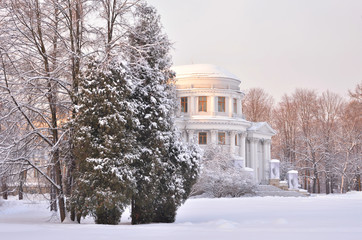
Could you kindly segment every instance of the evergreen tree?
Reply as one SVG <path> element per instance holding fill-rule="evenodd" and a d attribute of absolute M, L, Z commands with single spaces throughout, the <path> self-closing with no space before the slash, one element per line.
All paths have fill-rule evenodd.
<path fill-rule="evenodd" d="M 94 61 L 90 61 L 88 68 L 80 82 L 79 102 L 77 116 L 73 124 L 76 131 L 75 145 L 78 168 L 77 186 L 71 198 L 71 205 L 76 209 L 79 221 L 81 216 L 92 214 L 97 224 L 118 224 L 121 215 L 125 206 L 129 204 L 130 195 L 132 188 L 132 174 L 129 166 L 136 157 L 134 146 L 135 140 L 131 131 L 133 122 L 134 106 L 129 100 L 133 90 L 131 82 L 127 77 L 125 66 L 116 61 L 106 64 L 100 64 Z"/>
<path fill-rule="evenodd" d="M 168 144 L 168 153 L 165 157 L 164 169 L 158 175 L 160 179 L 160 184 L 156 188 L 157 196 L 154 201 L 154 213 L 153 222 L 174 222 L 175 220 L 177 208 L 187 199 L 190 194 L 192 187 L 196 182 L 198 176 L 199 168 L 199 164 L 201 157 L 199 149 L 197 145 L 186 145 L 180 141 L 179 135 L 174 131 L 171 136 L 170 141 Z"/>
<path fill-rule="evenodd" d="M 129 36 L 130 48 L 129 52 L 130 71 L 132 76 L 137 82 L 134 98 L 137 103 L 139 124 L 135 130 L 135 134 L 140 154 L 140 158 L 132 164 L 136 185 L 132 199 L 132 224 L 155 222 L 173 222 L 177 208 L 188 196 L 192 183 L 196 179 L 198 170 L 197 162 L 198 152 L 194 149 L 193 151 L 182 144 L 177 136 L 173 121 L 173 116 L 176 105 L 174 87 L 172 80 L 174 73 L 170 70 L 171 62 L 169 55 L 170 43 L 166 35 L 162 33 L 162 28 L 160 24 L 160 19 L 154 8 L 143 3 L 138 6 L 136 13 L 135 26 L 131 30 Z"/>

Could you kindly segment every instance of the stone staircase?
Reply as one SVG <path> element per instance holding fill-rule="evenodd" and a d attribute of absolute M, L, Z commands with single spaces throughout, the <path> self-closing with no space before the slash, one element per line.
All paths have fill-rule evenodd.
<path fill-rule="evenodd" d="M 283 190 L 277 187 L 270 185 L 258 185 L 256 192 L 255 190 L 255 195 L 264 197 L 267 196 L 272 196 L 291 197 L 306 197 L 311 195 L 308 192 L 300 191 L 287 190 Z"/>

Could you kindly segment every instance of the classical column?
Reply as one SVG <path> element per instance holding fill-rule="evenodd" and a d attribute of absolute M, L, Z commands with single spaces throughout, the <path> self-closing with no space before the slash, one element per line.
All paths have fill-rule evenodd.
<path fill-rule="evenodd" d="M 228 110 L 228 116 L 231 117 L 233 116 L 233 99 L 230 95 L 228 98 L 229 99 Z"/>
<path fill-rule="evenodd" d="M 190 114 L 191 116 L 195 114 L 195 96 L 190 96 L 190 107 L 189 105 L 190 109 Z"/>
<path fill-rule="evenodd" d="M 194 130 L 187 130 L 188 136 L 188 142 L 191 143 L 194 141 Z"/>
<path fill-rule="evenodd" d="M 211 114 L 211 116 L 215 116 L 215 107 L 216 109 L 215 102 L 215 96 L 210 96 L 210 111 L 208 108 L 208 112 L 209 110 Z"/>
<path fill-rule="evenodd" d="M 265 146 L 264 148 L 265 154 L 265 160 L 264 164 L 265 168 L 264 175 L 265 173 L 265 180 L 268 180 L 270 174 L 269 173 L 270 169 L 269 167 L 269 163 L 271 160 L 271 152 L 270 154 L 271 141 L 270 139 L 266 139 L 264 142 Z"/>
<path fill-rule="evenodd" d="M 238 108 L 238 114 L 241 115 L 243 114 L 242 103 L 242 99 L 238 99 L 238 106 L 239 110 Z"/>
<path fill-rule="evenodd" d="M 260 174 L 261 172 L 261 176 L 260 176 L 262 181 L 264 181 L 266 177 L 266 172 L 265 172 L 267 168 L 266 167 L 266 162 L 270 162 L 269 161 L 267 158 L 267 141 L 268 140 L 264 139 L 262 141 L 263 145 L 262 143 L 262 157 L 260 167 L 261 169 Z"/>
<path fill-rule="evenodd" d="M 260 140 L 255 138 L 250 138 L 250 157 L 251 155 L 250 162 L 250 166 L 254 171 L 254 179 L 257 180 L 258 178 L 258 169 L 257 158 L 257 142 Z"/>
<path fill-rule="evenodd" d="M 217 132 L 219 131 L 215 130 L 212 130 L 210 131 L 211 135 L 211 144 L 215 145 L 219 144 L 217 142 Z"/>
<path fill-rule="evenodd" d="M 254 143 L 252 138 L 248 138 L 249 146 L 249 155 L 248 153 L 249 157 L 247 162 L 247 166 L 251 168 L 253 168 L 254 156 Z"/>
<path fill-rule="evenodd" d="M 246 132 L 242 132 L 240 135 L 240 155 L 243 159 L 243 166 L 241 167 L 245 168 L 246 164 L 245 152 L 246 148 Z"/>
<path fill-rule="evenodd" d="M 236 131 L 231 131 L 230 134 L 230 154 L 233 155 L 235 154 L 235 141 Z"/>
<path fill-rule="evenodd" d="M 271 158 L 271 141 L 269 138 L 267 141 L 267 156 L 270 161 Z"/>
<path fill-rule="evenodd" d="M 270 159 L 268 151 L 269 149 L 270 144 L 270 140 L 268 139 L 264 139 L 263 144 L 263 153 L 262 170 L 262 180 L 267 180 L 268 176 L 269 169 L 268 167 Z"/>
<path fill-rule="evenodd" d="M 262 159 L 259 159 L 258 148 L 259 138 L 258 140 L 254 139 L 254 143 L 255 153 L 254 151 L 255 157 L 254 156 L 255 161 L 254 170 L 256 174 L 255 175 L 257 181 L 259 182 L 260 178 L 260 160 Z"/>

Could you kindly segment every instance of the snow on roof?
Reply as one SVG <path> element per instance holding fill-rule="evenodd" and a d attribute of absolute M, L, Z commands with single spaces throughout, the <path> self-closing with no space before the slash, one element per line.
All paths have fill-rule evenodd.
<path fill-rule="evenodd" d="M 214 65 L 208 64 L 194 64 L 190 65 L 187 65 L 175 66 L 171 68 L 176 72 L 176 78 L 211 78 L 215 77 L 224 78 L 229 78 L 241 81 L 238 77 L 224 69 L 220 67 Z"/>
<path fill-rule="evenodd" d="M 269 162 L 277 163 L 281 162 L 279 161 L 281 160 L 273 159 Z"/>
<path fill-rule="evenodd" d="M 288 171 L 288 173 L 298 173 L 298 171 L 296 170 L 292 170 Z"/>
<path fill-rule="evenodd" d="M 272 136 L 276 134 L 276 131 L 273 129 L 271 127 L 267 122 L 252 122 L 252 126 L 247 129 L 247 131 L 252 132 L 261 132 L 265 134 L 270 134 L 268 135 Z"/>
<path fill-rule="evenodd" d="M 262 126 L 266 124 L 266 122 L 253 122 L 253 125 L 249 128 L 248 129 L 248 130 L 253 131 L 259 130 Z"/>

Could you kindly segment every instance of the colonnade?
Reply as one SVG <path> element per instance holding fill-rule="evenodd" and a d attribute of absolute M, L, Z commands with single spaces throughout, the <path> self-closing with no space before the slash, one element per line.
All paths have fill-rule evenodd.
<path fill-rule="evenodd" d="M 230 138 L 225 145 L 229 147 L 229 151 L 231 155 L 233 155 L 239 159 L 241 159 L 239 166 L 243 168 L 247 167 L 254 169 L 254 173 L 255 179 L 259 182 L 266 182 L 268 178 L 269 170 L 269 162 L 271 158 L 270 151 L 271 139 L 263 139 L 252 137 L 247 137 L 247 132 L 231 131 L 227 131 L 210 130 L 202 132 L 206 132 L 211 135 L 208 137 L 208 141 L 206 145 L 218 145 L 218 132 L 224 132 L 226 133 L 225 137 Z M 199 143 L 196 135 L 194 134 L 200 131 L 191 130 L 187 130 L 184 136 L 184 140 L 190 142 L 194 141 L 195 143 Z M 258 153 L 258 147 L 261 148 L 261 153 Z M 237 137 L 237 146 L 235 143 L 235 137 Z"/>
<path fill-rule="evenodd" d="M 188 96 L 184 96 L 188 98 L 189 104 L 188 103 L 189 114 L 192 116 L 200 114 L 198 110 L 198 100 L 199 96 L 206 96 L 209 103 L 208 102 L 208 107 L 207 111 L 211 117 L 217 115 L 218 111 L 217 106 L 218 108 L 217 101 L 217 97 L 225 97 L 226 100 L 225 105 L 225 112 L 226 116 L 231 117 L 233 117 L 234 111 L 234 105 L 233 103 L 234 99 L 236 99 L 237 103 L 237 109 L 236 114 L 240 116 L 241 116 L 242 112 L 242 102 L 241 98 L 236 98 L 234 98 L 230 96 L 214 95 L 210 95 L 206 93 L 204 94 L 199 94 L 195 96 L 194 95 Z"/>
<path fill-rule="evenodd" d="M 255 179 L 259 181 L 260 182 L 266 183 L 269 177 L 269 162 L 271 159 L 270 150 L 271 140 L 269 139 L 261 139 L 250 137 L 247 138 L 247 139 L 249 143 L 250 149 L 249 153 L 250 155 L 247 160 L 247 167 L 254 169 L 254 173 Z M 262 151 L 260 156 L 258 153 L 258 147 L 259 143 L 261 145 L 261 149 Z"/>

